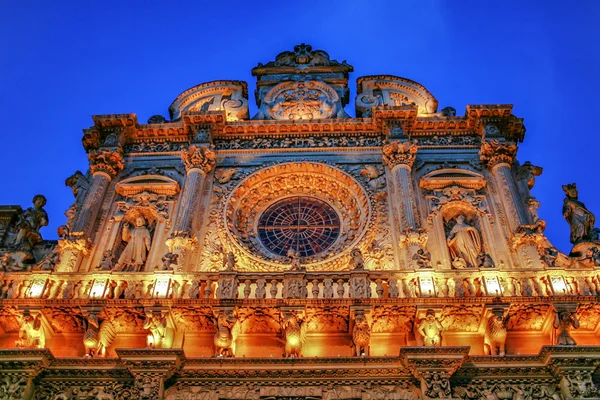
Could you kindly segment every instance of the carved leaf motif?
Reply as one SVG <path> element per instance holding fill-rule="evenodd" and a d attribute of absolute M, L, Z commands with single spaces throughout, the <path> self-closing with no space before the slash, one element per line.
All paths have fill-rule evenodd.
<path fill-rule="evenodd" d="M 348 332 L 348 321 L 349 309 L 345 307 L 335 307 L 319 309 L 310 307 L 312 308 L 307 308 L 307 317 L 306 321 L 308 332 Z"/>
<path fill-rule="evenodd" d="M 413 321 L 417 307 L 409 306 L 411 307 L 399 307 L 387 306 L 385 307 L 375 307 L 372 314 L 373 321 L 372 332 L 376 333 L 387 332 L 410 332 L 413 328 Z"/>
<path fill-rule="evenodd" d="M 507 319 L 507 329 L 512 330 L 541 330 L 543 324 L 550 309 L 550 306 L 546 304 L 512 304 L 508 312 Z"/>
<path fill-rule="evenodd" d="M 454 307 L 444 307 L 440 319 L 442 325 L 445 331 L 455 331 L 474 332 L 479 329 L 480 321 L 482 316 L 483 306 L 479 305 L 462 305 Z"/>
<path fill-rule="evenodd" d="M 203 307 L 187 308 L 177 307 L 172 309 L 172 313 L 175 324 L 177 326 L 185 332 L 207 332 L 212 333 L 216 332 L 216 329 L 213 318 L 213 313 L 210 307 Z"/>

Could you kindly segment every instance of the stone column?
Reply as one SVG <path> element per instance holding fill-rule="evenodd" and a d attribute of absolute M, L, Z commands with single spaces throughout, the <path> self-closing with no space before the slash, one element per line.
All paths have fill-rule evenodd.
<path fill-rule="evenodd" d="M 215 165 L 216 155 L 212 150 L 205 146 L 191 145 L 188 150 L 184 150 L 181 155 L 187 174 L 183 191 L 180 197 L 173 233 L 166 242 L 171 252 L 181 254 L 190 249 L 197 243 L 197 239 L 193 233 L 192 225 L 195 214 L 198 209 L 201 193 L 206 175 L 213 170 Z"/>
<path fill-rule="evenodd" d="M 501 143 L 496 140 L 483 143 L 480 152 L 480 160 L 483 165 L 490 169 L 494 178 L 503 205 L 504 210 L 509 222 L 511 233 L 515 232 L 519 226 L 528 224 L 527 215 L 525 211 L 523 202 L 518 190 L 514 179 L 512 175 L 511 166 L 514 160 L 517 148 L 514 143 Z"/>
<path fill-rule="evenodd" d="M 61 263 L 57 270 L 63 272 L 70 272 L 74 271 L 80 257 L 88 254 L 91 247 L 91 238 L 93 227 L 101 207 L 101 205 L 111 180 L 122 171 L 124 167 L 123 154 L 121 149 L 112 149 L 100 148 L 102 149 L 90 151 L 88 157 L 90 164 L 90 170 L 92 174 L 92 180 L 87 192 L 86 196 L 81 205 L 81 209 L 77 213 L 77 218 L 73 223 L 72 227 L 67 237 L 59 240 L 59 246 L 62 254 Z"/>
<path fill-rule="evenodd" d="M 564 399 L 596 399 L 600 397 L 600 388 L 594 380 L 593 375 L 600 364 L 600 348 L 596 346 L 543 346 L 540 352 L 540 356 L 545 362 L 553 374 L 559 381 L 559 386 Z"/>

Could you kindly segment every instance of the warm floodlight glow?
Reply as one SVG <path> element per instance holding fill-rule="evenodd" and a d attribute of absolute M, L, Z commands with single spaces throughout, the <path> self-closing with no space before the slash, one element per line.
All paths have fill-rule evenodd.
<path fill-rule="evenodd" d="M 566 284 L 562 276 L 551 276 L 550 278 L 552 286 L 553 289 L 555 294 L 565 294 L 567 293 L 567 289 Z"/>
<path fill-rule="evenodd" d="M 486 290 L 488 295 L 491 296 L 499 296 L 502 294 L 501 289 L 501 287 L 498 280 L 496 276 L 485 276 L 484 278 Z"/>
<path fill-rule="evenodd" d="M 95 280 L 93 284 L 90 292 L 89 297 L 95 299 L 101 298 L 104 296 L 104 292 L 107 284 L 107 279 L 98 279 L 100 280 Z"/>
<path fill-rule="evenodd" d="M 434 283 L 432 277 L 428 276 L 429 277 L 421 277 L 419 278 L 421 294 L 423 296 L 431 297 L 435 296 L 435 290 Z"/>
<path fill-rule="evenodd" d="M 46 280 L 34 280 L 31 285 L 29 290 L 28 297 L 33 298 L 40 298 L 44 290 L 46 282 Z"/>
<path fill-rule="evenodd" d="M 170 284 L 170 279 L 168 278 L 160 278 L 156 280 L 155 284 L 154 297 L 159 298 L 166 298 L 169 290 Z"/>

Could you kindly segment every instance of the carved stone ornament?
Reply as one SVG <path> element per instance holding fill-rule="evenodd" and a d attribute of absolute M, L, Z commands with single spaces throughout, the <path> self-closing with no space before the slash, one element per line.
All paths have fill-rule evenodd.
<path fill-rule="evenodd" d="M 501 142 L 495 138 L 490 141 L 487 141 L 482 144 L 480 151 L 480 161 L 485 167 L 491 168 L 498 164 L 503 163 L 510 165 L 513 163 L 517 150 L 516 144 L 511 142 Z"/>
<path fill-rule="evenodd" d="M 124 166 L 123 152 L 119 149 L 115 150 L 102 148 L 97 150 L 91 150 L 88 154 L 90 169 L 93 175 L 99 172 L 103 172 L 109 175 L 111 178 L 114 177 L 123 170 Z"/>
<path fill-rule="evenodd" d="M 394 141 L 383 146 L 382 150 L 384 163 L 391 169 L 399 165 L 406 165 L 411 168 L 416 158 L 416 154 L 418 150 L 417 141 L 413 139 L 413 141 L 402 142 Z"/>
<path fill-rule="evenodd" d="M 456 205 L 463 203 L 471 207 L 476 210 L 478 214 L 487 216 L 491 223 L 493 221 L 493 217 L 489 210 L 485 197 L 485 193 L 479 190 L 465 188 L 457 185 L 453 185 L 444 188 L 431 190 L 424 193 L 429 202 L 429 208 L 430 212 L 428 216 L 428 222 L 431 224 L 434 218 L 440 214 L 445 215 L 444 210 L 449 209 Z"/>
<path fill-rule="evenodd" d="M 296 120 L 310 120 L 332 118 L 344 118 L 348 116 L 343 109 L 340 98 L 335 90 L 324 82 L 307 80 L 305 81 L 292 81 L 280 83 L 271 89 L 264 97 L 258 115 L 253 119 Z"/>
<path fill-rule="evenodd" d="M 372 117 L 372 108 L 378 106 L 393 106 L 397 107 L 406 106 L 417 106 L 419 114 L 431 114 L 437 111 L 438 102 L 432 94 L 423 86 L 411 80 L 399 77 L 388 75 L 363 76 L 357 80 L 358 90 L 355 102 L 358 117 Z"/>
<path fill-rule="evenodd" d="M 240 324 L 237 317 L 232 310 L 228 309 L 217 311 L 216 322 L 217 331 L 214 336 L 215 357 L 235 357 L 235 346 L 237 337 L 240 331 Z"/>
<path fill-rule="evenodd" d="M 582 202 L 578 200 L 578 191 L 575 183 L 562 186 L 566 196 L 563 206 L 562 212 L 564 217 L 571 227 L 570 240 L 574 245 L 584 242 L 589 242 L 598 241 L 599 229 L 595 228 L 595 217 Z"/>
<path fill-rule="evenodd" d="M 214 151 L 205 146 L 190 145 L 187 150 L 182 151 L 181 156 L 185 167 L 187 171 L 194 169 L 199 169 L 206 174 L 210 172 L 214 168 L 216 161 L 216 155 Z"/>

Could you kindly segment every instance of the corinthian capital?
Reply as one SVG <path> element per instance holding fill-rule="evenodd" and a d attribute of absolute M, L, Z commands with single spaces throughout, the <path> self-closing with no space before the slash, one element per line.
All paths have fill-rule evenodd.
<path fill-rule="evenodd" d="M 483 142 L 480 151 L 480 160 L 483 165 L 490 168 L 500 163 L 512 164 L 516 155 L 517 147 L 515 143 L 500 143 L 498 140 L 494 139 L 488 142 Z"/>
<path fill-rule="evenodd" d="M 124 167 L 123 154 L 121 150 L 99 149 L 97 150 L 93 150 L 89 152 L 88 157 L 92 174 L 99 172 L 103 172 L 107 174 L 112 178 L 116 176 Z"/>
<path fill-rule="evenodd" d="M 181 156 L 186 169 L 188 172 L 192 169 L 200 169 L 205 173 L 209 173 L 213 169 L 215 165 L 216 155 L 214 151 L 205 146 L 200 146 L 192 145 L 186 150 L 182 151 Z"/>
<path fill-rule="evenodd" d="M 387 166 L 391 169 L 399 165 L 405 165 L 412 167 L 415 160 L 418 149 L 416 140 L 401 143 L 396 141 L 395 141 L 385 145 L 382 150 L 383 155 L 383 159 Z"/>

